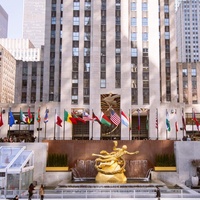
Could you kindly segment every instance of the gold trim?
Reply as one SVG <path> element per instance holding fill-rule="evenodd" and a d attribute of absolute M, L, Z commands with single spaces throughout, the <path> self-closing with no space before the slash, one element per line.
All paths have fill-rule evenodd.
<path fill-rule="evenodd" d="M 69 167 L 46 167 L 46 171 L 49 172 L 60 172 L 69 171 Z"/>
<path fill-rule="evenodd" d="M 176 167 L 175 166 L 167 167 L 168 166 L 164 167 L 165 166 L 161 167 L 154 167 L 154 171 L 176 171 Z"/>

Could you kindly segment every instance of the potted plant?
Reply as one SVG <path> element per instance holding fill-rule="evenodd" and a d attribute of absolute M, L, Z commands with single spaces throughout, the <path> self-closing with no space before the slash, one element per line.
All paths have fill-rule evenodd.
<path fill-rule="evenodd" d="M 175 156 L 174 154 L 157 154 L 155 160 L 155 165 L 154 170 L 157 171 L 176 171 L 176 167 Z"/>
<path fill-rule="evenodd" d="M 69 170 L 68 163 L 68 158 L 66 154 L 49 154 L 47 158 L 47 162 L 46 171 L 55 171 L 53 172 L 58 171 L 67 171 Z"/>

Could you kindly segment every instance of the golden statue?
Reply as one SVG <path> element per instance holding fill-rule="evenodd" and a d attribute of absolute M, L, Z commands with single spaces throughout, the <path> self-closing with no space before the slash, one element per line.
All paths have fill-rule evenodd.
<path fill-rule="evenodd" d="M 117 148 L 118 143 L 117 141 L 113 141 L 114 143 L 113 152 L 109 153 L 107 151 L 103 150 L 99 153 L 101 154 L 92 154 L 93 156 L 97 156 L 100 158 L 96 158 L 95 163 L 95 168 L 97 169 L 98 173 L 96 177 L 96 182 L 103 183 L 125 183 L 127 180 L 126 176 L 124 175 L 126 162 L 125 161 L 122 156 L 126 154 L 131 155 L 139 153 L 139 151 L 133 152 L 128 152 L 127 150 L 127 146 L 125 145 L 122 146 L 122 148 Z"/>

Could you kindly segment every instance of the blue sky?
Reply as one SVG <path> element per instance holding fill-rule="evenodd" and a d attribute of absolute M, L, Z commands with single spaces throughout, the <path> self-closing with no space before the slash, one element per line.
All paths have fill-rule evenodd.
<path fill-rule="evenodd" d="M 7 13 L 8 15 L 8 38 L 22 38 L 22 30 L 23 12 L 23 0 L 0 0 L 0 4 L 4 9 Z"/>

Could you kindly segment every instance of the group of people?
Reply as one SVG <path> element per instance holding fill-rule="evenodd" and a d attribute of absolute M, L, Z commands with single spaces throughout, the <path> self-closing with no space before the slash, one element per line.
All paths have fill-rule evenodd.
<path fill-rule="evenodd" d="M 32 184 L 34 183 L 31 183 L 28 190 L 29 196 L 29 200 L 31 200 L 33 195 L 33 190 L 34 192 L 35 186 Z M 39 191 L 40 199 L 43 200 L 44 198 L 44 186 L 43 183 L 40 187 Z"/>
<path fill-rule="evenodd" d="M 35 189 L 35 187 L 33 183 L 32 182 L 29 186 L 28 191 L 28 200 L 31 200 Z M 39 191 L 40 199 L 41 200 L 45 199 L 44 198 L 44 187 L 43 183 L 40 187 Z M 19 196 L 17 195 L 12 199 L 14 200 L 18 200 L 19 198 Z"/>

